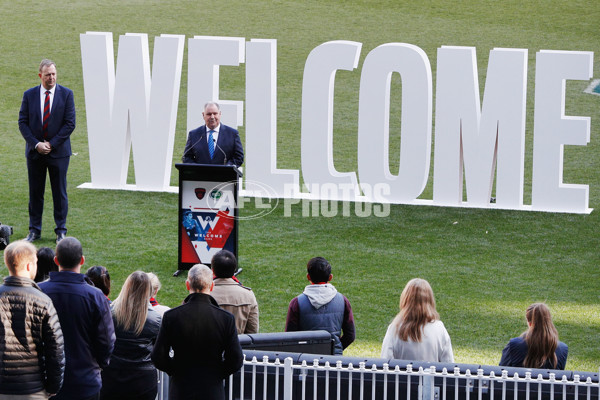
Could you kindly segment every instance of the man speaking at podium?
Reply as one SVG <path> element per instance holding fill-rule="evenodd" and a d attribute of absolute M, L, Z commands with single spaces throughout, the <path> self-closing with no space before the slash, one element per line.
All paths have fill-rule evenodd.
<path fill-rule="evenodd" d="M 219 104 L 215 102 L 209 102 L 204 105 L 203 118 L 206 124 L 189 132 L 188 138 L 182 158 L 183 163 L 211 164 L 222 165 L 234 165 L 239 168 L 243 163 L 244 155 L 242 144 L 237 130 L 220 123 L 221 116 L 221 112 Z"/>

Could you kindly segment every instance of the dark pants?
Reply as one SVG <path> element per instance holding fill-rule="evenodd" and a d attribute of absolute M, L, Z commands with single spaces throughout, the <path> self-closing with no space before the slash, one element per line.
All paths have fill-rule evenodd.
<path fill-rule="evenodd" d="M 75 398 L 71 396 L 67 397 L 65 396 L 61 396 L 60 392 L 56 397 L 51 397 L 52 400 L 99 400 L 100 396 L 100 392 L 97 393 L 91 396 L 83 398 Z"/>
<path fill-rule="evenodd" d="M 118 369 L 108 367 L 102 371 L 102 388 L 100 394 L 100 400 L 155 400 L 158 388 L 158 378 L 156 369 L 147 369 L 143 370 L 129 369 Z"/>
<path fill-rule="evenodd" d="M 41 233 L 42 225 L 42 218 L 44 203 L 44 196 L 46 184 L 46 175 L 50 176 L 50 181 L 54 207 L 55 233 L 66 233 L 66 222 L 68 210 L 67 185 L 67 173 L 70 157 L 58 158 L 53 158 L 39 154 L 39 157 L 34 158 L 27 158 L 27 164 L 29 183 L 29 230 L 37 233 Z"/>

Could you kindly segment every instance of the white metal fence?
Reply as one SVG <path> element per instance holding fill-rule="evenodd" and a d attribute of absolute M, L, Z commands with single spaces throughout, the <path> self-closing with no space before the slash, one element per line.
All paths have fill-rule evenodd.
<path fill-rule="evenodd" d="M 303 361 L 295 364 L 289 356 L 282 362 L 278 359 L 271 360 L 266 355 L 259 361 L 254 357 L 250 360 L 245 360 L 241 371 L 228 378 L 226 387 L 228 400 L 240 399 L 309 400 L 349 399 L 370 400 L 381 399 L 426 400 L 599 400 L 600 387 L 596 375 L 591 373 L 574 374 L 568 371 L 559 376 L 551 372 L 534 376 L 528 371 L 521 369 L 521 377 L 517 372 L 510 376 L 508 371 L 495 368 L 502 373 L 480 369 L 473 371 L 456 367 L 451 372 L 444 368 L 440 371 L 434 367 L 413 369 L 412 364 L 390 368 L 386 362 L 379 366 L 372 364 L 369 369 L 363 361 L 357 367 L 350 363 L 344 367 L 341 360 L 334 365 L 315 359 L 312 364 Z"/>

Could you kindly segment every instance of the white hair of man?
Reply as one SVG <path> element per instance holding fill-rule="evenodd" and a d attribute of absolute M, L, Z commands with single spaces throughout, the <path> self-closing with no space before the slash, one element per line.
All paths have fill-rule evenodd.
<path fill-rule="evenodd" d="M 217 102 L 211 101 L 206 103 L 205 104 L 203 110 L 206 111 L 208 107 L 213 106 L 215 106 L 220 112 L 220 106 Z"/>
<path fill-rule="evenodd" d="M 212 270 L 205 265 L 201 264 L 196 264 L 189 270 L 187 280 L 189 284 L 189 290 L 196 292 L 203 292 L 210 291 L 213 281 L 213 274 Z"/>

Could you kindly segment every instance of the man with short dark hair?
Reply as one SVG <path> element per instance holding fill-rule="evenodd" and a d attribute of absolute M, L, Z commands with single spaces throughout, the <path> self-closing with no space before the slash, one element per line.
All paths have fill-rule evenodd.
<path fill-rule="evenodd" d="M 171 375 L 168 400 L 197 399 L 225 400 L 224 379 L 241 368 L 243 361 L 242 349 L 239 342 L 233 315 L 220 308 L 210 294 L 214 285 L 212 272 L 206 265 L 196 264 L 189 270 L 186 287 L 190 294 L 181 305 L 165 312 L 157 339 L 152 354 L 152 360 L 157 368 Z"/>
<path fill-rule="evenodd" d="M 292 300 L 289 305 L 286 323 L 285 331 L 325 330 L 330 332 L 334 341 L 334 354 L 342 354 L 344 349 L 350 345 L 355 339 L 355 328 L 352 308 L 347 298 L 338 292 L 330 282 L 333 276 L 331 272 L 331 266 L 327 260 L 321 257 L 314 257 L 307 263 L 307 279 L 312 283 L 304 288 L 304 292 Z"/>
<path fill-rule="evenodd" d="M 51 298 L 58 313 L 64 336 L 66 364 L 64 384 L 55 399 L 60 400 L 94 400 L 99 398 L 101 386 L 101 369 L 107 366 L 114 347 L 115 337 L 113 322 L 108 302 L 101 290 L 88 284 L 84 275 L 80 273 L 85 260 L 80 242 L 75 237 L 66 237 L 57 244 L 55 260 L 59 267 L 59 272 L 50 272 L 50 279 L 40 284 L 41 289 Z"/>
<path fill-rule="evenodd" d="M 25 241 L 17 241 L 8 245 L 4 252 L 4 260 L 10 275 L 4 279 L 4 285 L 0 286 L 0 325 L 5 328 L 0 330 L 0 400 L 9 399 L 47 399 L 58 392 L 62 384 L 65 365 L 63 338 L 58 316 L 50 298 L 42 292 L 33 280 L 36 274 L 37 266 L 36 247 Z"/>
<path fill-rule="evenodd" d="M 233 278 L 238 266 L 236 258 L 234 254 L 227 250 L 221 250 L 212 257 L 211 264 L 212 269 L 215 277 L 214 282 L 214 287 L 211 296 L 216 300 L 220 307 L 228 311 L 234 315 L 238 334 L 243 334 L 258 333 L 259 329 L 259 319 L 258 306 L 255 295 L 250 288 L 243 286 Z"/>

